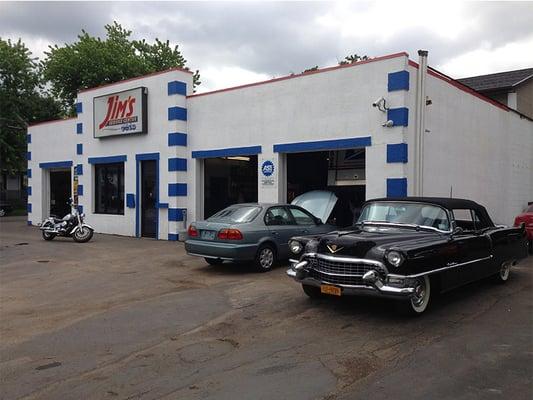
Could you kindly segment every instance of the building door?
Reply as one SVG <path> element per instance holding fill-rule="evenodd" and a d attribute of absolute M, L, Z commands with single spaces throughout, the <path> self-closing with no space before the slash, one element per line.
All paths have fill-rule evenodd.
<path fill-rule="evenodd" d="M 156 238 L 157 230 L 157 210 L 158 194 L 157 181 L 156 160 L 146 160 L 141 162 L 141 235 L 144 237 Z"/>
<path fill-rule="evenodd" d="M 69 199 L 71 198 L 72 189 L 71 188 L 71 174 L 70 170 L 50 170 L 50 215 L 54 215 L 61 218 L 68 214 L 70 211 Z"/>

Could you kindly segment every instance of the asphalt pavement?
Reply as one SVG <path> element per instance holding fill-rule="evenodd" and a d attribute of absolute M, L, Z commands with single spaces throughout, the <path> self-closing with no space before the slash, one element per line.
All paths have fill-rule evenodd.
<path fill-rule="evenodd" d="M 181 243 L 96 234 L 90 243 L 80 244 L 61 238 L 45 243 L 36 227 L 28 227 L 21 218 L 7 217 L 0 219 L 0 399 L 368 399 L 533 399 L 533 256 L 512 269 L 511 280 L 503 286 L 486 279 L 440 296 L 424 316 L 412 319 L 397 314 L 392 301 L 366 298 L 330 298 L 311 301 L 296 283 L 285 276 L 286 264 L 266 274 L 255 273 L 248 265 L 228 264 L 210 267 L 203 260 L 186 255 Z"/>

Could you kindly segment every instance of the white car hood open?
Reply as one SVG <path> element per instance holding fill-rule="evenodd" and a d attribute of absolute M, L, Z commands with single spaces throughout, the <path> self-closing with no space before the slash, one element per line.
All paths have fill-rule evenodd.
<path fill-rule="evenodd" d="M 317 190 L 308 192 L 296 197 L 291 203 L 292 205 L 296 205 L 305 209 L 318 218 L 324 223 L 326 223 L 338 199 L 334 193 L 328 191 Z"/>

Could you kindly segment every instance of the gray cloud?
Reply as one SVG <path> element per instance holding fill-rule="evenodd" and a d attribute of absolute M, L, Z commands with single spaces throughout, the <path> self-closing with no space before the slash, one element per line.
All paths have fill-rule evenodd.
<path fill-rule="evenodd" d="M 191 68 L 199 69 L 217 66 L 234 66 L 271 76 L 277 76 L 302 70 L 315 65 L 330 65 L 348 54 L 355 53 L 376 56 L 407 50 L 414 59 L 418 48 L 429 48 L 431 64 L 437 67 L 456 57 L 482 47 L 492 49 L 533 35 L 533 3 L 481 2 L 461 3 L 463 15 L 472 20 L 469 30 L 454 38 L 426 28 L 415 28 L 412 21 L 399 21 L 395 28 L 396 34 L 385 39 L 371 36 L 346 36 L 336 27 L 320 25 L 317 20 L 331 9 L 331 3 L 314 2 L 280 3 L 234 3 L 165 3 L 150 2 L 140 3 L 50 3 L 0 3 L 0 36 L 13 38 L 22 37 L 31 48 L 31 42 L 40 38 L 51 43 L 61 43 L 74 40 L 82 28 L 95 35 L 104 35 L 103 26 L 115 19 L 133 31 L 136 37 L 151 40 L 157 37 L 179 44 Z M 369 1 L 348 4 L 349 12 L 365 15 L 375 5 Z M 427 12 L 438 14 L 442 7 L 453 7 L 455 3 L 426 3 Z M 453 30 L 455 21 L 449 21 L 449 29 Z M 406 3 L 407 8 L 416 6 Z"/>

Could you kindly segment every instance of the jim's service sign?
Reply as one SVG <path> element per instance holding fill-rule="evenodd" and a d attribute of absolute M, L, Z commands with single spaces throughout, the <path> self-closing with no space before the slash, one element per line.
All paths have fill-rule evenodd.
<path fill-rule="evenodd" d="M 93 102 L 94 112 L 94 137 L 98 138 L 110 136 L 143 133 L 147 133 L 147 89 L 143 87 L 138 88 L 94 98 Z"/>

